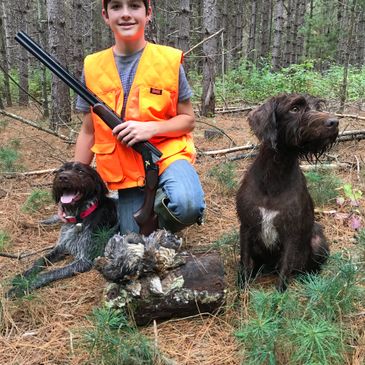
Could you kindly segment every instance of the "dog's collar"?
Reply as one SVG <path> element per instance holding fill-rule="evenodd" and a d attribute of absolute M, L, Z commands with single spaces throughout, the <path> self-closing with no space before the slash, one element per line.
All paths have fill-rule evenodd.
<path fill-rule="evenodd" d="M 66 215 L 65 211 L 64 214 L 64 219 L 69 223 L 79 223 L 97 209 L 98 205 L 98 201 L 96 200 L 87 205 L 86 209 L 82 211 L 78 214 L 76 216 L 72 216 Z"/>

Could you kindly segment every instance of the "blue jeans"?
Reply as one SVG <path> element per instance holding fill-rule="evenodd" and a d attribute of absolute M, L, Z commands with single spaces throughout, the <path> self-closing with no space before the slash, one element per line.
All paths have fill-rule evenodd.
<path fill-rule="evenodd" d="M 204 195 L 199 178 L 193 166 L 187 160 L 176 160 L 159 176 L 159 184 L 156 199 L 155 210 L 159 218 L 159 222 L 160 228 L 165 228 L 174 232 L 193 224 L 201 222 L 205 207 Z M 144 199 L 144 192 L 142 188 L 131 188 L 118 191 L 119 202 L 118 208 L 120 227 L 120 233 L 125 234 L 129 232 L 139 232 L 139 228 L 132 215 L 142 206 Z M 169 216 L 177 224 L 172 224 L 165 218 Z M 166 208 L 168 210 L 166 214 L 162 211 Z"/>

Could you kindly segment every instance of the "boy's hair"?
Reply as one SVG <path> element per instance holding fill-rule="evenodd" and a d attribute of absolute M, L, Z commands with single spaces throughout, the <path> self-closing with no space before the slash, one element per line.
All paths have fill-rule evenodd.
<path fill-rule="evenodd" d="M 111 0 L 102 0 L 102 5 L 105 11 L 107 12 L 107 8 L 108 4 Z M 147 11 L 150 6 L 150 0 L 142 0 L 144 4 L 146 9 L 146 14 L 147 12 Z"/>

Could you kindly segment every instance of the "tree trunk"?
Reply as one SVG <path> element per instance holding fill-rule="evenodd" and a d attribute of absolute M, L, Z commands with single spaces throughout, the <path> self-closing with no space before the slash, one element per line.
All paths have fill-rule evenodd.
<path fill-rule="evenodd" d="M 296 24 L 297 32 L 296 50 L 295 55 L 296 55 L 295 60 L 296 63 L 300 62 L 302 55 L 303 57 L 304 49 L 304 37 L 302 29 L 305 20 L 305 16 L 307 4 L 307 0 L 299 0 L 297 26 Z"/>
<path fill-rule="evenodd" d="M 73 51 L 72 56 L 73 56 L 72 65 L 70 65 L 70 69 L 75 77 L 80 80 L 82 74 L 84 57 L 83 32 L 83 23 L 79 20 L 83 19 L 83 2 L 80 0 L 73 0 L 72 9 L 72 47 Z M 72 103 L 74 109 L 76 104 L 76 96 Z"/>
<path fill-rule="evenodd" d="M 37 25 L 38 24 L 39 42 L 45 49 L 48 42 L 46 29 L 47 19 L 45 4 L 44 0 L 38 0 L 37 3 L 38 9 L 37 13 L 38 17 Z M 43 114 L 44 118 L 49 118 L 50 113 L 49 108 L 48 98 L 47 81 L 47 73 L 46 68 L 42 63 L 41 68 L 42 75 L 41 78 L 41 85 L 43 104 Z"/>
<path fill-rule="evenodd" d="M 158 38 L 158 29 L 157 25 L 158 21 L 157 14 L 156 15 L 157 7 L 156 0 L 151 0 L 151 6 L 153 10 L 152 17 L 151 21 L 148 24 L 146 28 L 146 39 L 153 43 L 159 43 Z"/>
<path fill-rule="evenodd" d="M 291 61 L 292 50 L 293 50 L 292 44 L 293 40 L 294 40 L 292 35 L 293 29 L 293 12 L 295 8 L 295 0 L 288 0 L 286 10 L 287 8 L 286 25 L 286 29 L 285 36 L 286 40 L 285 43 L 283 59 L 282 66 L 287 67 L 290 65 Z"/>
<path fill-rule="evenodd" d="M 337 3 L 337 25 L 338 33 L 337 31 L 338 37 L 336 59 L 339 64 L 343 64 L 345 60 L 346 46 L 346 38 L 348 38 L 344 35 L 347 33 L 347 17 L 345 4 L 343 0 L 338 0 Z"/>
<path fill-rule="evenodd" d="M 47 10 L 49 29 L 49 36 L 50 52 L 63 66 L 67 67 L 67 56 L 68 54 L 65 45 L 67 45 L 65 28 L 66 24 L 65 13 L 65 7 L 63 2 L 58 0 L 47 0 Z M 60 126 L 69 124 L 71 117 L 70 95 L 68 86 L 53 74 L 52 76 L 52 108 L 50 122 L 50 129 L 54 130 L 58 130 Z"/>
<path fill-rule="evenodd" d="M 178 19 L 178 24 L 179 32 L 177 44 L 178 48 L 185 52 L 189 49 L 190 26 L 190 0 L 180 0 L 180 11 Z M 189 68 L 189 63 L 185 63 L 185 69 L 187 73 Z"/>
<path fill-rule="evenodd" d="M 216 56 L 218 51 L 217 46 L 217 38 L 215 37 L 203 43 L 203 86 L 201 102 L 201 112 L 203 116 L 213 115 L 215 111 L 215 76 L 216 72 L 215 67 L 215 61 L 214 57 Z M 214 34 L 217 30 L 217 13 L 216 15 L 217 7 L 217 0 L 204 0 L 203 13 L 203 21 L 204 37 L 208 37 Z"/>
<path fill-rule="evenodd" d="M 261 39 L 260 54 L 261 58 L 268 58 L 270 49 L 271 39 L 271 29 L 272 7 L 272 0 L 266 0 L 261 6 Z"/>
<path fill-rule="evenodd" d="M 0 1 L 0 48 L 1 62 L 2 68 L 4 75 L 4 94 L 6 101 L 6 105 L 11 108 L 12 104 L 12 101 L 10 89 L 9 72 L 9 64 L 6 40 L 5 24 L 6 18 L 4 15 L 4 9 L 3 5 L 4 5 L 3 1 Z M 3 90 L 1 86 L 0 92 Z"/>
<path fill-rule="evenodd" d="M 159 281 L 163 290 L 159 292 L 153 291 L 155 276 L 146 276 L 126 287 L 114 283 L 108 286 L 106 293 L 106 300 L 113 306 L 119 307 L 126 305 L 137 325 L 145 325 L 155 320 L 165 320 L 175 317 L 185 317 L 201 313 L 214 313 L 220 310 L 225 301 L 226 284 L 224 278 L 224 269 L 222 260 L 218 253 L 212 253 L 192 255 L 192 254 L 182 254 L 186 263 L 166 273 L 163 278 Z"/>
<path fill-rule="evenodd" d="M 272 54 L 272 67 L 275 72 L 281 68 L 281 61 L 280 63 L 281 55 L 282 31 L 284 6 L 284 0 L 275 0 L 274 15 L 274 34 Z"/>
<path fill-rule="evenodd" d="M 29 106 L 29 71 L 28 67 L 29 63 L 29 57 L 28 53 L 25 48 L 21 47 L 19 55 L 19 86 L 20 84 L 19 93 L 19 106 Z M 19 6 L 19 17 L 22 21 L 22 28 L 28 33 L 28 23 L 29 3 L 25 2 L 22 6 Z"/>
<path fill-rule="evenodd" d="M 345 51 L 344 60 L 344 70 L 342 86 L 340 96 L 340 112 L 343 113 L 345 108 L 345 104 L 347 96 L 348 73 L 350 56 L 353 42 L 353 34 L 356 12 L 357 4 L 357 0 L 353 0 L 350 10 L 350 15 L 349 28 Z"/>
<path fill-rule="evenodd" d="M 255 63 L 257 50 L 256 49 L 256 39 L 257 17 L 257 0 L 252 0 L 251 3 L 251 13 L 250 20 L 251 18 L 250 26 L 248 43 L 247 54 L 247 58 L 251 63 Z"/>
<path fill-rule="evenodd" d="M 306 34 L 305 51 L 305 55 L 308 59 L 310 52 L 310 48 L 312 33 L 312 22 L 314 7 L 314 0 L 308 0 L 310 1 L 309 6 L 309 14 L 308 25 Z"/>

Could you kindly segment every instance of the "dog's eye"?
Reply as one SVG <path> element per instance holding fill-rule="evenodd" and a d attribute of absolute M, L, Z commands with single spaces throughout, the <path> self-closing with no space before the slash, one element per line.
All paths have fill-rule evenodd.
<path fill-rule="evenodd" d="M 290 112 L 295 113 L 299 112 L 300 108 L 297 106 L 293 106 L 290 110 Z"/>
<path fill-rule="evenodd" d="M 316 110 L 319 111 L 323 111 L 324 109 L 324 103 L 321 102 L 316 105 Z"/>

